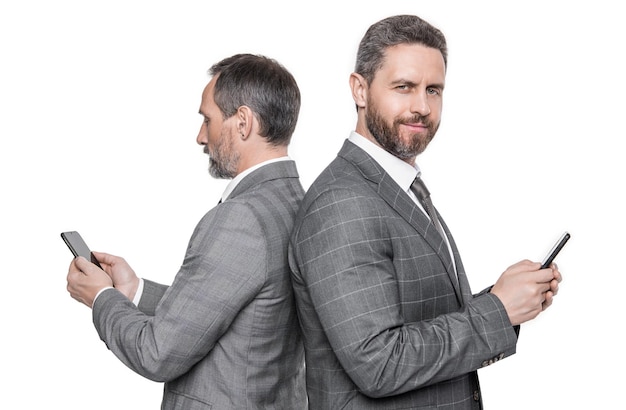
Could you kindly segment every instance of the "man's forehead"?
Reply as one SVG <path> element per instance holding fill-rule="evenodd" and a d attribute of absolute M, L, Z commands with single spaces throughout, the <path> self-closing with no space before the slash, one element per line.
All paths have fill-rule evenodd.
<path fill-rule="evenodd" d="M 386 77 L 393 77 L 409 79 L 416 75 L 421 77 L 425 75 L 438 78 L 432 78 L 433 81 L 442 82 L 445 80 L 445 64 L 443 56 L 439 50 L 418 44 L 402 44 L 389 47 L 385 50 L 385 56 L 381 66 L 377 71 L 375 77 L 381 74 Z"/>
<path fill-rule="evenodd" d="M 216 77 L 213 77 L 211 80 L 205 87 L 202 94 L 201 106 L 200 111 L 202 111 L 203 107 L 204 107 L 212 103 L 213 101 L 215 82 Z"/>

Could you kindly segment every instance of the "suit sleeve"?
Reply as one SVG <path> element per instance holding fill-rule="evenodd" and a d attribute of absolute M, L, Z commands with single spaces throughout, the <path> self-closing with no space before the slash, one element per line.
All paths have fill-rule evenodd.
<path fill-rule="evenodd" d="M 140 311 L 150 316 L 154 316 L 156 307 L 160 301 L 169 286 L 163 285 L 146 279 L 142 279 L 144 284 L 142 293 L 137 306 Z"/>
<path fill-rule="evenodd" d="M 211 211 L 201 220 L 192 236 L 182 265 L 172 284 L 163 294 L 151 317 L 149 305 L 153 304 L 165 288 L 155 284 L 154 288 L 155 294 L 151 302 L 141 300 L 142 312 L 117 291 L 104 292 L 93 308 L 94 324 L 101 338 L 115 355 L 129 367 L 143 376 L 156 381 L 169 381 L 185 373 L 197 362 L 209 353 L 218 340 L 227 330 L 241 309 L 253 299 L 265 282 L 266 252 L 265 239 L 258 220 L 245 204 L 226 202 Z"/>
<path fill-rule="evenodd" d="M 386 229 L 386 218 L 380 211 L 380 199 L 356 194 L 348 189 L 323 192 L 304 214 L 302 222 L 294 236 L 294 245 L 301 277 L 312 305 L 332 349 L 345 371 L 364 394 L 373 397 L 382 397 L 402 393 L 468 373 L 485 365 L 485 361 L 499 355 L 506 356 L 514 353 L 516 340 L 515 334 L 502 305 L 494 295 L 486 294 L 476 298 L 459 310 L 427 320 L 410 323 L 404 322 L 398 282 L 394 262 L 394 247 Z M 424 288 L 415 299 L 432 297 L 437 290 Z M 416 277 L 429 272 L 415 272 Z"/>

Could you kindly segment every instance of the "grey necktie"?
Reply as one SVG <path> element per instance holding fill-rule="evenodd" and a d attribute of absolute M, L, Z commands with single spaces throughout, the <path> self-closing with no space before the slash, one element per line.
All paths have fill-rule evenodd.
<path fill-rule="evenodd" d="M 437 215 L 434 206 L 430 197 L 430 193 L 424 183 L 418 175 L 413 182 L 411 186 L 411 191 L 415 194 L 422 205 L 428 214 L 431 220 L 434 224 L 441 236 L 445 241 L 446 237 L 445 234 Z"/>
<path fill-rule="evenodd" d="M 424 183 L 419 176 L 417 176 L 410 188 L 416 196 L 428 214 L 431 220 L 434 224 L 445 243 L 454 264 L 454 258 L 447 242 L 447 238 L 435 211 L 429 192 Z M 456 274 L 456 265 L 454 265 L 454 274 L 448 274 L 457 288 L 459 284 Z"/>

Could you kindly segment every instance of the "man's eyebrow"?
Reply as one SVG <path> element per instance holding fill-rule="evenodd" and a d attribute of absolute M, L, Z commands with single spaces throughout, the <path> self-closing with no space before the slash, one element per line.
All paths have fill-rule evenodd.
<path fill-rule="evenodd" d="M 404 85 L 411 87 L 415 87 L 419 84 L 416 82 L 404 79 L 400 79 L 390 82 L 391 86 Z M 444 88 L 443 84 L 435 83 L 428 85 L 428 87 L 433 87 L 442 89 Z"/>
<path fill-rule="evenodd" d="M 413 81 L 408 80 L 401 78 L 391 82 L 390 85 L 394 87 L 400 85 L 405 85 L 413 88 L 414 86 L 415 88 L 418 84 Z"/>

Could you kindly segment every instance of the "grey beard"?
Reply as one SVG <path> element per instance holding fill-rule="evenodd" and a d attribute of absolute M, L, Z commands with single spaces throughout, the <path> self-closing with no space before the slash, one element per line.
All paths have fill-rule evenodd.
<path fill-rule="evenodd" d="M 229 165 L 231 165 L 232 161 L 230 161 L 226 164 L 215 161 L 213 158 L 209 158 L 209 174 L 213 177 L 217 179 L 232 179 L 236 176 L 236 172 L 230 169 Z M 235 166 L 231 168 L 236 168 Z"/>

